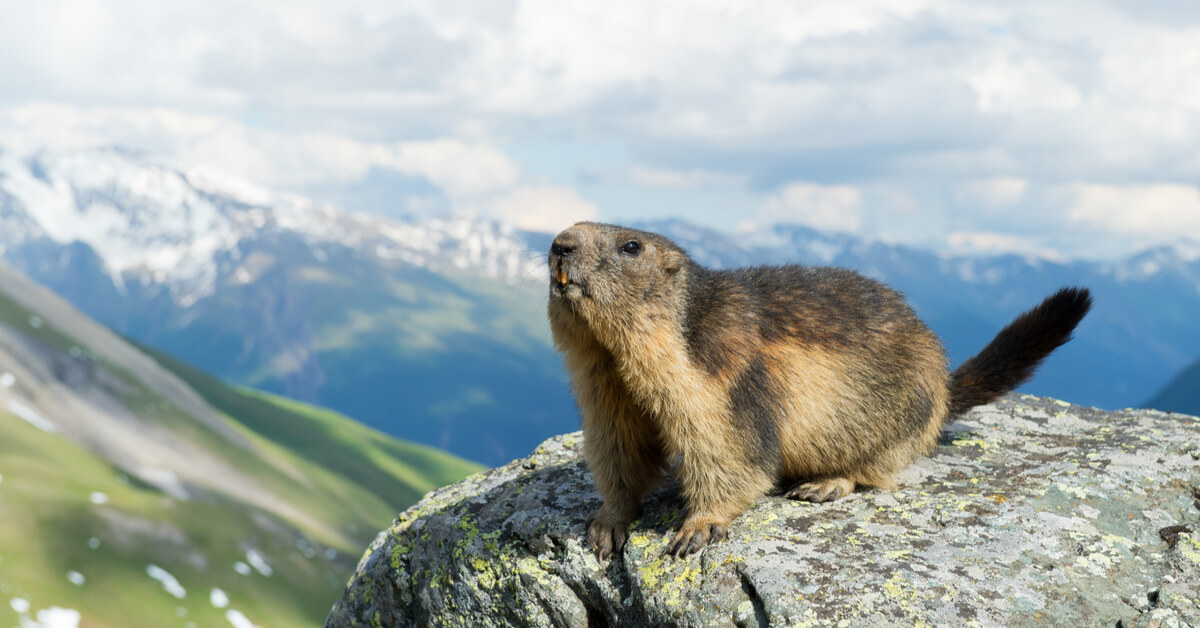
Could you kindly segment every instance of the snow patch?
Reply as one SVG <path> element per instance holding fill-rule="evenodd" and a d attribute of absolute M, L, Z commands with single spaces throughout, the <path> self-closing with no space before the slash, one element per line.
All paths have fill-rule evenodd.
<path fill-rule="evenodd" d="M 247 562 L 256 570 L 261 574 L 265 576 L 270 576 L 273 574 L 273 570 L 260 553 L 253 549 L 249 549 L 246 553 Z"/>
<path fill-rule="evenodd" d="M 149 564 L 146 569 L 147 575 L 161 583 L 165 591 L 178 599 L 185 598 L 186 592 L 184 588 L 175 577 L 164 569 L 154 564 Z"/>
<path fill-rule="evenodd" d="M 188 492 L 176 474 L 170 470 L 150 467 L 140 467 L 135 474 L 139 479 L 154 486 L 163 492 L 178 500 L 187 501 L 190 497 Z"/>
<path fill-rule="evenodd" d="M 109 500 L 108 494 L 99 491 L 95 491 L 90 494 L 89 499 L 91 503 L 99 505 L 102 504 L 106 504 Z"/>
<path fill-rule="evenodd" d="M 248 204 L 261 206 L 271 204 L 273 199 L 270 192 L 248 181 L 227 173 L 201 166 L 189 168 L 184 174 L 189 183 L 201 191 L 235 197 Z"/>
<path fill-rule="evenodd" d="M 20 617 L 20 628 L 78 628 L 82 616 L 77 610 L 57 607 L 49 607 L 51 608 L 38 610 L 36 614 L 36 619 L 31 619 L 26 616 Z"/>
<path fill-rule="evenodd" d="M 234 628 L 258 628 L 242 613 L 234 609 L 226 610 L 225 617 L 231 623 Z"/>
<path fill-rule="evenodd" d="M 55 425 L 32 409 L 12 399 L 6 399 L 3 404 L 10 412 L 41 430 L 50 433 L 54 433 L 58 430 Z"/>
<path fill-rule="evenodd" d="M 6 372 L 0 375 L 0 389 L 7 389 L 12 387 L 15 383 L 15 377 L 12 373 Z"/>
<path fill-rule="evenodd" d="M 234 565 L 234 569 L 238 574 L 247 576 L 252 573 L 252 568 L 246 563 L 241 561 L 237 561 Z"/>
<path fill-rule="evenodd" d="M 28 612 L 31 604 L 25 598 L 12 598 L 10 601 L 10 607 L 19 614 L 24 614 Z"/>
<path fill-rule="evenodd" d="M 67 572 L 66 577 L 68 581 L 77 586 L 82 586 L 86 581 L 86 577 L 81 573 L 73 570 Z"/>
<path fill-rule="evenodd" d="M 212 605 L 217 608 L 224 608 L 228 606 L 229 602 L 227 594 L 218 588 L 213 588 L 210 593 L 210 601 Z"/>

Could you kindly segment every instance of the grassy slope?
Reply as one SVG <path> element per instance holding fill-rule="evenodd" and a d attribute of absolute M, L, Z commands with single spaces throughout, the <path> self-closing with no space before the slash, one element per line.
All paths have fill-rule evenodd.
<path fill-rule="evenodd" d="M 343 586 L 364 544 L 399 511 L 433 487 L 459 479 L 480 467 L 431 449 L 400 442 L 331 412 L 253 391 L 229 389 L 216 380 L 167 357 L 153 356 L 178 374 L 252 442 L 260 456 L 248 456 L 168 403 L 117 366 L 95 359 L 135 389 L 126 400 L 138 415 L 168 424 L 224 456 L 230 464 L 304 513 L 303 521 L 288 521 L 261 509 L 211 492 L 188 501 L 177 501 L 132 479 L 102 458 L 56 434 L 44 433 L 0 407 L 0 625 L 19 623 L 9 601 L 16 598 L 28 599 L 34 612 L 54 606 L 80 610 L 87 626 L 168 625 L 227 625 L 225 610 L 212 607 L 207 597 L 214 586 L 228 593 L 230 605 L 257 623 L 271 626 L 318 625 Z M 91 351 L 62 330 L 29 324 L 32 314 L 0 293 L 0 322 L 64 353 L 77 345 L 89 356 Z M 169 595 L 145 573 L 148 564 L 160 565 L 176 577 L 188 591 L 181 601 Z M 239 574 L 233 567 L 253 547 L 275 568 L 272 576 Z M 66 580 L 69 570 L 81 573 L 87 580 L 80 586 Z M 93 504 L 88 498 L 95 491 L 108 495 L 107 504 Z"/>
<path fill-rule="evenodd" d="M 55 606 L 79 610 L 88 626 L 169 626 L 194 622 L 198 626 L 228 625 L 223 611 L 208 601 L 213 587 L 226 591 L 231 606 L 258 624 L 273 626 L 317 625 L 344 582 L 346 558 L 319 553 L 308 559 L 296 544 L 301 537 L 290 532 L 286 525 L 244 505 L 216 497 L 180 502 L 135 482 L 96 455 L 56 435 L 44 433 L 0 409 L 0 605 L 0 624 L 17 625 L 10 599 L 23 598 L 36 610 Z M 270 578 L 254 571 L 245 576 L 233 570 L 236 562 L 246 560 L 245 547 L 254 547 L 275 569 Z M 172 573 L 187 591 L 184 599 L 175 599 L 145 572 L 152 563 Z M 94 491 L 107 494 L 108 502 L 99 506 L 88 499 Z M 80 572 L 86 580 L 81 586 L 67 580 L 68 571 Z M 89 539 L 98 539 L 98 548 L 90 548 Z"/>
<path fill-rule="evenodd" d="M 283 447 L 296 456 L 339 475 L 353 483 L 367 488 L 395 510 L 412 504 L 431 489 L 459 480 L 483 468 L 434 448 L 398 440 L 332 411 L 252 389 L 232 388 L 209 375 L 167 355 L 139 345 L 142 350 L 182 379 L 215 408 L 255 433 Z"/>

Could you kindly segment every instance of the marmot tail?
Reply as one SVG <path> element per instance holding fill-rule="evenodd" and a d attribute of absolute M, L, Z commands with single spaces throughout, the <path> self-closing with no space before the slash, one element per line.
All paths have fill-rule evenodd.
<path fill-rule="evenodd" d="M 951 373 L 950 398 L 950 416 L 955 416 L 975 406 L 985 404 L 1012 390 L 1029 379 L 1043 359 L 1055 349 L 1070 340 L 1072 332 L 1091 307 L 1092 300 L 1088 290 L 1083 288 L 1063 288 L 1036 307 L 1020 315 L 1007 326 L 980 352 L 966 361 Z"/>

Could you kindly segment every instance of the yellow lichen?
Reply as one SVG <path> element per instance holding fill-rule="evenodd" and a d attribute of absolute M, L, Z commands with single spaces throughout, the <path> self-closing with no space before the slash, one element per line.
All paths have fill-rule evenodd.
<path fill-rule="evenodd" d="M 701 570 L 698 564 L 695 568 L 692 568 L 685 566 L 681 573 L 674 579 L 676 583 L 682 584 L 685 582 L 696 584 L 701 571 Z"/>
<path fill-rule="evenodd" d="M 498 579 L 490 563 L 482 558 L 476 557 L 473 562 L 473 564 L 478 574 L 478 582 L 481 587 L 487 589 L 493 589 L 496 585 Z"/>
<path fill-rule="evenodd" d="M 641 577 L 647 589 L 654 589 L 657 585 L 663 574 L 663 570 L 664 560 L 660 557 L 648 563 L 643 563 L 638 570 Z"/>
<path fill-rule="evenodd" d="M 411 547 L 407 545 L 397 543 L 391 548 L 389 559 L 390 557 L 389 563 L 392 569 L 400 569 L 400 565 L 401 557 L 407 554 L 411 551 Z"/>
<path fill-rule="evenodd" d="M 971 446 L 975 446 L 985 451 L 991 448 L 991 444 L 978 437 L 972 438 L 963 438 L 953 441 L 953 445 L 962 447 Z"/>
<path fill-rule="evenodd" d="M 1056 483 L 1056 488 L 1061 492 L 1075 497 L 1081 499 L 1087 498 L 1088 492 L 1086 488 L 1084 487 L 1069 486 L 1062 483 Z"/>
<path fill-rule="evenodd" d="M 918 599 L 918 594 L 912 583 L 908 580 L 899 572 L 894 572 L 892 576 L 883 584 L 886 595 L 897 601 L 901 609 L 907 613 L 912 614 L 915 609 L 913 603 Z"/>
<path fill-rule="evenodd" d="M 1103 541 L 1111 547 L 1118 545 L 1123 545 L 1129 548 L 1135 547 L 1137 543 L 1127 538 L 1112 534 L 1105 534 L 1102 538 Z"/>
<path fill-rule="evenodd" d="M 1177 546 L 1182 557 L 1194 563 L 1200 564 L 1200 537 L 1189 533 L 1180 533 L 1177 539 Z"/>
<path fill-rule="evenodd" d="M 552 578 L 545 570 L 538 561 L 528 557 L 521 557 L 515 562 L 516 570 L 519 574 L 531 575 L 541 586 L 550 586 L 553 582 Z"/>

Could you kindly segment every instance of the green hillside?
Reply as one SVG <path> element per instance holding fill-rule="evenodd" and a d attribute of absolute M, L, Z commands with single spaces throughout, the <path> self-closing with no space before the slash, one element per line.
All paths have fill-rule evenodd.
<path fill-rule="evenodd" d="M 355 484 L 366 487 L 388 506 L 393 517 L 396 504 L 411 505 L 430 490 L 459 480 L 484 468 L 434 448 L 396 439 L 330 410 L 252 389 L 231 387 L 187 364 L 147 347 L 140 348 L 182 379 L 214 407 L 249 429 L 311 463 L 335 472 Z"/>
<path fill-rule="evenodd" d="M 159 354 L 150 357 L 26 279 L 0 267 L 0 626 L 76 624 L 90 628 L 138 626 L 319 626 L 373 534 L 430 489 L 462 478 L 481 467 L 430 448 L 399 441 L 332 412 L 255 391 L 231 388 L 185 364 Z"/>

